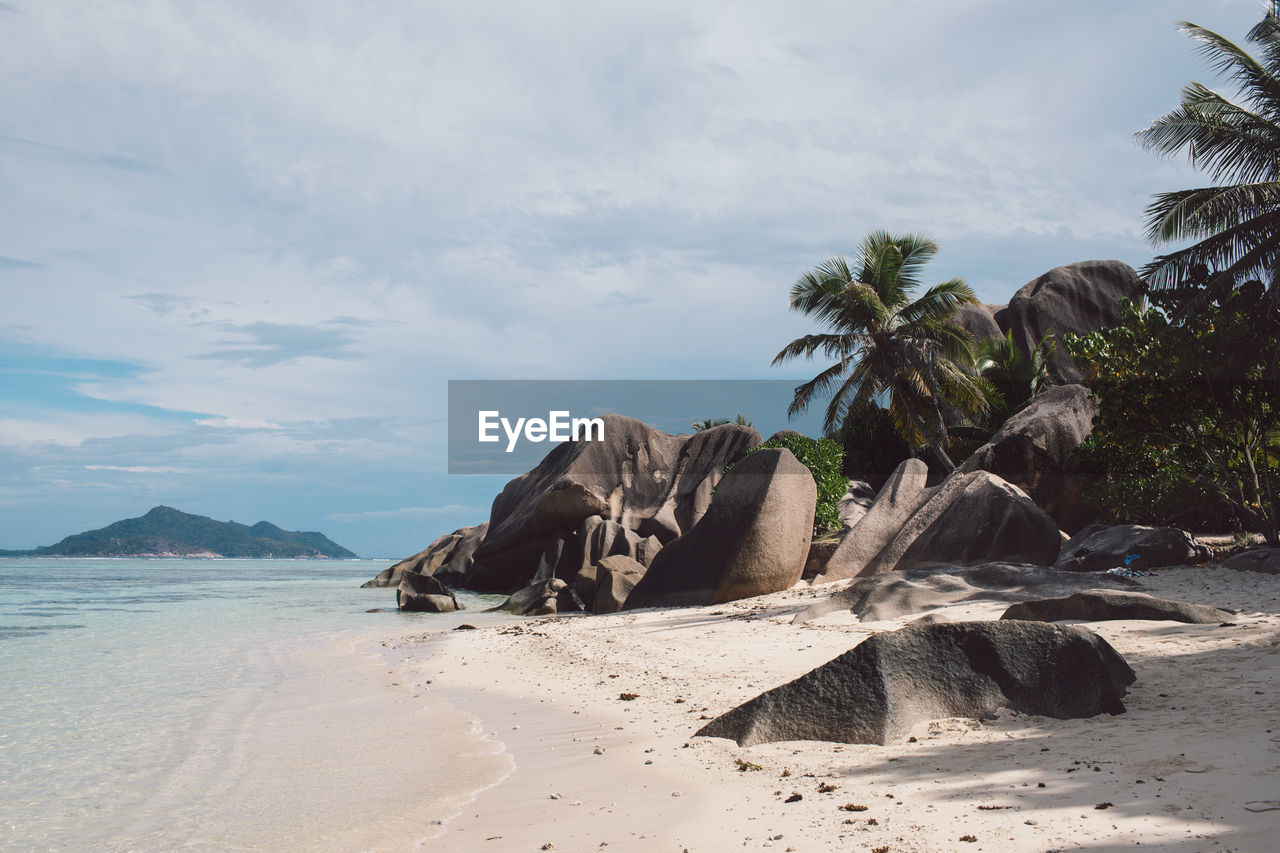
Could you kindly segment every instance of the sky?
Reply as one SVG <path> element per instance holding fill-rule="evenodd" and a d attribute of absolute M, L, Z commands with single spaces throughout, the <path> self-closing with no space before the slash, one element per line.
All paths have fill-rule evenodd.
<path fill-rule="evenodd" d="M 925 279 L 965 278 L 983 302 L 1004 303 L 1017 288 L 1054 266 L 1100 257 L 1141 265 L 1152 257 L 1141 215 L 1153 193 L 1208 183 L 1183 163 L 1144 153 L 1132 135 L 1177 104 L 1180 87 L 1194 79 L 1226 89 L 1174 25 L 1185 18 L 1239 40 L 1262 13 L 1257 0 L 1078 0 L 859 0 L 855 2 L 451 2 L 0 0 L 0 548 L 31 548 L 165 504 L 214 518 L 321 531 L 365 557 L 401 558 L 460 525 L 482 522 L 506 477 L 446 474 L 446 390 L 448 379 L 806 379 L 826 364 L 769 365 L 778 349 L 817 327 L 787 309 L 787 290 L 800 274 L 833 254 L 848 254 L 871 229 L 928 233 L 941 247 Z M 785 424 L 785 412 L 746 412 L 766 432 Z M 689 411 L 690 420 L 736 413 Z"/>

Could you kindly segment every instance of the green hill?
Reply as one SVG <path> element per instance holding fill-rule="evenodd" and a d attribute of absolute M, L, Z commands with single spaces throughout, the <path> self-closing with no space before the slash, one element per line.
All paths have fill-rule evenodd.
<path fill-rule="evenodd" d="M 237 522 L 220 522 L 204 516 L 193 515 L 165 506 L 157 506 L 141 517 L 119 521 L 100 529 L 69 536 L 54 545 L 41 547 L 27 552 L 7 552 L 39 556 L 211 556 L 253 558 L 356 558 L 355 554 L 316 532 L 286 531 L 264 520 L 251 527 Z"/>

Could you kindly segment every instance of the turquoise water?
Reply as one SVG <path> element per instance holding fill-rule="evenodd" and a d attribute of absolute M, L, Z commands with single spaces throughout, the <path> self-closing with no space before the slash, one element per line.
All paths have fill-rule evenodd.
<path fill-rule="evenodd" d="M 314 824 L 317 799 L 283 796 L 271 814 L 261 814 L 261 791 L 296 784 L 299 772 L 316 773 L 315 785 L 350 784 L 351 795 L 333 794 L 329 812 L 369 794 L 354 789 L 380 785 L 380 773 L 392 773 L 395 785 L 421 774 L 417 802 L 431 802 L 429 781 L 445 768 L 423 766 L 415 755 L 397 764 L 403 743 L 393 752 L 380 733 L 411 713 L 437 715 L 427 723 L 438 726 L 451 709 L 426 705 L 426 689 L 392 683 L 369 649 L 383 638 L 485 618 L 473 612 L 489 602 L 472 598 L 473 614 L 402 614 L 395 612 L 394 590 L 358 588 L 387 564 L 371 561 L 2 558 L 0 562 L 0 848 L 22 850 L 223 848 L 270 849 L 292 816 Z M 295 728 L 306 728 L 308 743 L 342 758 L 338 769 L 284 747 Z M 468 750 L 491 755 L 494 751 L 460 717 L 450 721 L 458 758 Z M 314 839 L 291 833 L 293 849 L 326 849 L 322 826 Z M 344 730 L 358 721 L 369 723 L 356 755 Z M 441 791 L 435 812 L 457 804 Z M 362 850 L 367 840 L 347 835 L 345 845 Z M 377 756 L 365 773 L 358 756 Z M 387 683 L 362 681 L 376 673 Z M 475 787 L 494 782 L 491 771 Z"/>

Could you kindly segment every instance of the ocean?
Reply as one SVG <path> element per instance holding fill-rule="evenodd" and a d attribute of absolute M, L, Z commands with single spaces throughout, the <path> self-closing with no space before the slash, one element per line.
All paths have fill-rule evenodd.
<path fill-rule="evenodd" d="M 388 564 L 378 561 L 0 558 L 0 850 L 412 850 L 428 843 L 441 824 L 477 791 L 494 784 L 512 770 L 500 744 L 485 737 L 472 718 L 433 696 L 428 684 L 399 683 L 384 640 L 495 618 L 478 612 L 494 600 L 462 594 L 471 609 L 459 614 L 402 614 L 395 611 L 395 590 L 358 588 Z"/>

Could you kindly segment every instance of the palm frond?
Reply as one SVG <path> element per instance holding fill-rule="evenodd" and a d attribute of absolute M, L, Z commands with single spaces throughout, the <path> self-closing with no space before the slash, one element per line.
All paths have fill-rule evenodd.
<path fill-rule="evenodd" d="M 799 386 L 795 390 L 792 402 L 788 408 L 788 417 L 792 417 L 804 411 L 812 399 L 816 396 L 826 393 L 830 388 L 848 368 L 848 359 L 842 359 L 820 373 L 811 380 Z"/>
<path fill-rule="evenodd" d="M 1179 26 L 1181 32 L 1200 43 L 1199 50 L 1211 67 L 1220 74 L 1234 81 L 1242 92 L 1257 100 L 1280 102 L 1280 81 L 1273 72 L 1274 65 L 1270 68 L 1256 59 L 1246 50 L 1220 34 L 1184 20 Z M 1268 24 L 1270 15 L 1252 29 L 1247 37 L 1250 42 L 1264 41 L 1274 37 L 1274 31 Z"/>

